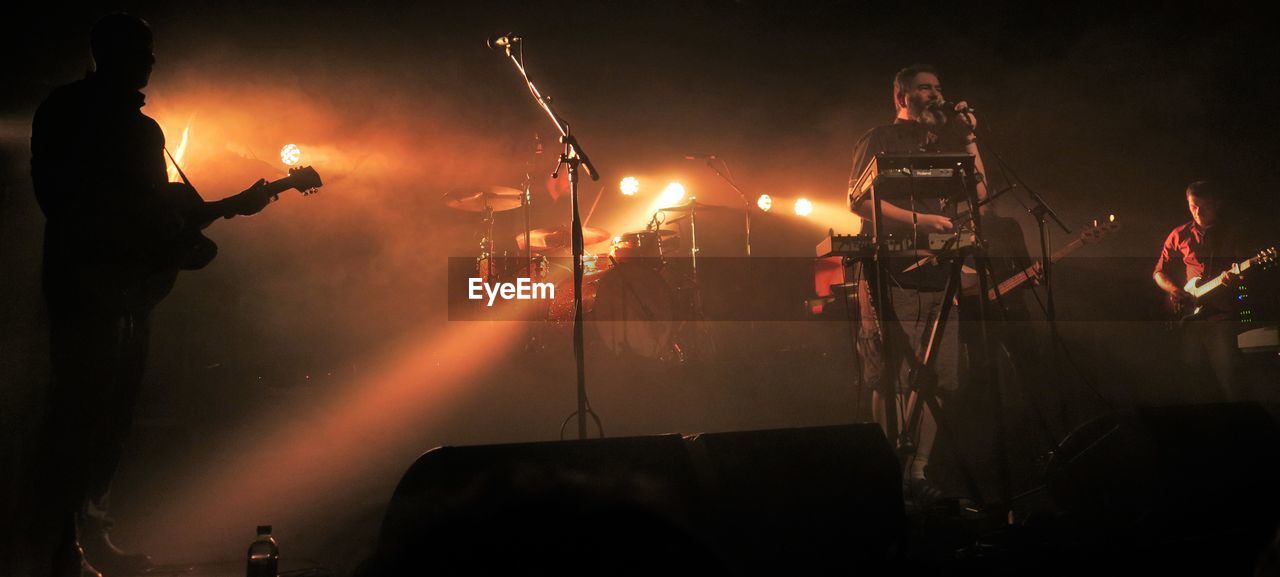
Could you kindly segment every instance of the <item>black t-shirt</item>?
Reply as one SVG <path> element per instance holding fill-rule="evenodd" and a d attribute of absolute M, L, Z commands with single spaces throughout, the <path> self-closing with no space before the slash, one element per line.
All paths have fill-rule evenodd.
<path fill-rule="evenodd" d="M 181 224 L 172 203 L 165 200 L 167 173 L 163 154 L 164 136 L 158 124 L 140 111 L 145 97 L 137 91 L 115 86 L 91 74 L 85 79 L 56 89 L 39 107 L 33 120 L 31 168 L 35 193 L 46 219 L 44 258 L 44 286 L 47 297 L 56 302 L 81 301 L 111 285 L 106 277 L 144 267 L 151 250 L 172 235 L 175 222 Z"/>

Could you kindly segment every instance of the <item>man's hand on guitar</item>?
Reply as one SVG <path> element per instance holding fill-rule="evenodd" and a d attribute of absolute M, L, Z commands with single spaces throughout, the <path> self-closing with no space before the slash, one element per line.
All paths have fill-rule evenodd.
<path fill-rule="evenodd" d="M 1226 270 L 1219 277 L 1221 284 L 1227 287 L 1235 287 L 1239 282 L 1241 278 L 1241 274 L 1238 272 L 1234 272 L 1231 270 Z"/>
<path fill-rule="evenodd" d="M 246 216 L 256 214 L 265 208 L 271 201 L 275 197 L 264 192 L 263 189 L 267 183 L 266 179 L 261 179 L 253 185 L 235 196 L 232 206 L 236 214 Z"/>

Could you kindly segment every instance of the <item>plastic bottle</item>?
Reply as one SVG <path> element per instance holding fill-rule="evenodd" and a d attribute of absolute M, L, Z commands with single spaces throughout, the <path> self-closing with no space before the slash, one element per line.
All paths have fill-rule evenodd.
<path fill-rule="evenodd" d="M 277 577 L 278 571 L 279 550 L 276 541 L 271 535 L 272 527 L 267 525 L 257 527 L 257 539 L 250 545 L 247 555 L 247 566 L 246 577 Z"/>

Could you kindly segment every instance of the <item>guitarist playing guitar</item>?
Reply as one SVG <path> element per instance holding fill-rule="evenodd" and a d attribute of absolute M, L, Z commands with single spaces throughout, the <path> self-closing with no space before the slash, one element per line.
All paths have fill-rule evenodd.
<path fill-rule="evenodd" d="M 121 454 L 142 380 L 148 341 L 148 314 L 171 289 L 179 269 L 201 268 L 217 254 L 214 245 L 199 232 L 217 218 L 256 214 L 278 193 L 295 186 L 302 190 L 321 185 L 312 169 L 296 169 L 290 177 L 271 183 L 261 181 L 239 194 L 217 202 L 205 202 L 187 185 L 167 182 L 163 135 L 157 123 L 141 111 L 154 60 L 151 28 L 143 20 L 125 13 L 103 17 L 92 29 L 90 45 L 95 67 L 85 78 L 54 90 L 38 109 L 32 123 L 32 175 L 35 194 L 46 219 L 43 268 L 43 290 L 50 323 L 51 382 L 27 471 L 31 471 L 30 522 L 21 551 L 29 551 L 30 575 L 98 576 L 95 566 L 110 575 L 138 574 L 150 567 L 148 556 L 121 552 L 108 538 L 107 494 Z"/>
<path fill-rule="evenodd" d="M 1172 230 L 1166 239 L 1153 273 L 1153 280 L 1168 296 L 1172 303 L 1183 304 L 1193 298 L 1183 285 L 1187 280 L 1197 277 L 1223 285 L 1217 292 L 1220 298 L 1197 300 L 1204 311 L 1199 315 L 1203 322 L 1184 323 L 1181 336 L 1183 361 L 1199 372 L 1208 368 L 1226 400 L 1240 400 L 1244 397 L 1238 380 L 1241 358 L 1236 342 L 1238 327 L 1230 301 L 1240 277 L 1239 268 L 1231 266 L 1248 254 L 1241 241 L 1242 234 L 1237 225 L 1226 218 L 1225 193 L 1217 182 L 1197 181 L 1188 185 L 1185 195 L 1192 220 Z"/>

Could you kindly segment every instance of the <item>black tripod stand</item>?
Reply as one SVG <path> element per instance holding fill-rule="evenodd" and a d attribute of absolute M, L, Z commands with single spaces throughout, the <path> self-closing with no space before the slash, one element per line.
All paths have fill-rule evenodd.
<path fill-rule="evenodd" d="M 966 261 L 971 258 L 978 266 L 980 284 L 985 292 L 990 272 L 978 246 L 957 250 L 949 259 L 947 280 L 943 294 L 941 309 L 931 325 L 919 364 L 911 368 L 909 375 L 908 395 L 904 403 L 905 420 L 899 440 L 899 452 L 903 459 L 903 466 L 907 468 L 917 449 L 915 439 L 919 438 L 924 408 L 927 406 L 941 433 L 954 438 L 954 429 L 938 398 L 938 376 L 935 368 L 947 323 L 955 309 L 956 300 L 960 292 L 962 270 Z M 986 333 L 985 312 L 980 312 L 980 322 L 983 326 L 979 344 L 983 350 L 981 357 L 989 367 L 989 401 L 998 412 L 1000 405 L 999 386 L 994 361 L 991 357 L 990 342 Z M 1004 444 L 1002 420 L 997 417 L 997 462 L 1002 485 L 1001 501 L 1006 501 L 1008 481 L 1007 461 L 1004 457 Z M 968 491 L 979 506 L 985 505 L 985 500 L 966 459 L 962 457 L 956 461 Z"/>
<path fill-rule="evenodd" d="M 953 430 L 937 396 L 937 375 L 934 369 L 946 323 L 960 289 L 960 277 L 964 263 L 971 258 L 977 273 L 981 295 L 986 295 L 992 282 L 991 269 L 986 255 L 977 188 L 978 181 L 973 157 L 967 154 L 880 154 L 875 156 L 855 186 L 855 191 L 869 193 L 872 204 L 872 236 L 874 251 L 868 280 L 871 286 L 882 337 L 881 345 L 883 358 L 893 359 L 895 343 L 885 321 L 898 322 L 890 306 L 887 240 L 883 228 L 882 197 L 895 187 L 905 188 L 913 200 L 919 193 L 937 197 L 959 199 L 968 204 L 974 244 L 947 253 L 949 272 L 940 313 L 933 321 L 920 363 L 911 370 L 908 399 L 904 402 L 906 415 L 900 431 L 897 416 L 897 391 L 881 386 L 883 396 L 886 432 L 890 439 L 898 440 L 908 454 L 915 451 L 913 440 L 919 433 L 923 408 L 928 407 L 941 432 L 950 435 Z M 988 401 L 998 416 L 1001 405 L 998 369 L 986 324 L 989 315 L 985 298 L 980 300 L 978 315 L 980 345 L 988 383 Z M 995 459 L 1000 481 L 1000 505 L 1008 506 L 1010 478 L 1003 420 L 995 418 Z M 965 460 L 960 458 L 960 469 L 970 493 L 979 506 L 985 506 L 985 500 Z"/>

